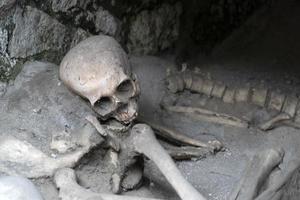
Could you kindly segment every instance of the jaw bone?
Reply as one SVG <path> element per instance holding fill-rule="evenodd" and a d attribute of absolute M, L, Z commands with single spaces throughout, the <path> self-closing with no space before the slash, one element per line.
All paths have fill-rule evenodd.
<path fill-rule="evenodd" d="M 82 187 L 78 184 L 76 180 L 76 176 L 74 170 L 73 170 L 69 168 L 62 168 L 64 169 L 59 169 L 56 173 L 54 177 L 54 181 L 59 190 L 59 196 L 61 200 L 72 200 L 76 199 L 85 200 L 158 200 L 160 199 L 146 198 L 140 197 L 124 196 L 109 194 L 96 193 Z"/>
<path fill-rule="evenodd" d="M 35 178 L 53 176 L 55 171 L 60 168 L 68 167 L 72 167 L 78 162 L 81 157 L 90 151 L 90 149 L 98 145 L 104 141 L 95 131 L 92 125 L 86 124 L 80 131 L 77 135 L 80 135 L 79 142 L 81 147 L 74 151 L 54 158 L 50 157 L 29 143 L 24 141 L 21 141 L 15 138 L 9 137 L 5 137 L 1 138 L 0 147 L 0 171 L 6 173 L 10 175 L 20 175 L 24 176 L 28 178 Z"/>

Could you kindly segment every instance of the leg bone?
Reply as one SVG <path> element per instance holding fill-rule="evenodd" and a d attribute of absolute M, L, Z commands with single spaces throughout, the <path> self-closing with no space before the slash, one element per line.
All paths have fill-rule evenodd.
<path fill-rule="evenodd" d="M 162 147 L 158 142 L 155 137 L 154 133 L 150 127 L 144 124 L 137 124 L 132 128 L 131 135 L 131 139 L 133 147 L 136 152 L 144 155 L 154 162 L 168 181 L 173 187 L 182 200 L 206 200 L 189 182 L 185 180 L 183 176 L 178 169 L 172 159 L 169 155 Z"/>
<path fill-rule="evenodd" d="M 238 186 L 233 192 L 231 195 L 230 200 L 253 200 L 258 194 L 259 190 L 275 167 L 279 165 L 282 161 L 284 153 L 283 150 L 280 150 L 270 149 L 266 151 L 264 151 L 264 152 L 254 156 L 251 162 L 245 172 L 244 176 L 241 180 Z"/>
<path fill-rule="evenodd" d="M 299 169 L 300 165 L 300 160 L 292 160 L 287 164 L 287 168 L 285 169 L 280 170 L 280 172 L 275 175 L 277 176 L 273 176 L 272 180 L 270 180 L 269 187 L 258 196 L 255 200 L 280 200 L 281 195 L 282 197 L 283 189 L 284 185 L 290 180 L 295 171 Z"/>

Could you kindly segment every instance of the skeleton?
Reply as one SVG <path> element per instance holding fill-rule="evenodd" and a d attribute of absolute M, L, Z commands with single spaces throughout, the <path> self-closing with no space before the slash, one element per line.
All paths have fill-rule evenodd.
<path fill-rule="evenodd" d="M 185 90 L 189 90 L 193 92 L 204 94 L 210 97 L 220 98 L 225 103 L 232 104 L 236 102 L 248 102 L 254 105 L 266 108 L 271 111 L 276 111 L 277 114 L 271 119 L 261 123 L 259 126 L 260 130 L 266 131 L 274 128 L 278 125 L 284 125 L 296 128 L 300 128 L 299 121 L 300 117 L 299 113 L 300 111 L 298 104 L 299 99 L 295 96 L 291 95 L 286 95 L 263 88 L 257 88 L 243 87 L 236 89 L 230 88 L 223 84 L 203 77 L 201 74 L 183 69 L 183 71 L 179 73 L 175 73 L 169 76 L 167 80 L 167 87 L 173 94 Z M 219 123 L 241 127 L 240 123 L 236 123 L 237 119 L 228 121 L 228 117 L 223 114 L 214 113 L 216 117 L 208 119 L 200 113 L 198 117 L 203 117 L 201 118 L 207 121 L 217 121 Z M 182 110 L 193 110 L 194 113 L 197 109 L 191 107 L 187 107 Z M 181 108 L 172 109 L 177 111 Z M 231 116 L 232 119 L 235 117 Z"/>
<path fill-rule="evenodd" d="M 108 152 L 113 169 L 111 181 L 112 183 L 112 191 L 115 193 L 120 193 L 122 181 L 129 168 L 137 162 L 142 162 L 142 155 L 146 156 L 155 163 L 182 199 L 197 200 L 204 199 L 183 177 L 170 157 L 157 141 L 151 128 L 144 124 L 138 124 L 132 127 L 132 122 L 137 116 L 138 109 L 137 100 L 139 93 L 139 89 L 137 81 L 131 73 L 127 56 L 120 46 L 113 38 L 105 36 L 94 36 L 80 43 L 68 52 L 61 63 L 60 68 L 60 77 L 63 82 L 68 88 L 88 101 L 91 107 L 95 112 L 96 116 L 88 116 L 87 119 L 98 131 L 100 135 L 104 137 L 111 148 Z M 221 148 L 220 142 L 212 142 L 204 145 L 214 150 Z M 178 140 L 177 137 L 172 139 Z"/>

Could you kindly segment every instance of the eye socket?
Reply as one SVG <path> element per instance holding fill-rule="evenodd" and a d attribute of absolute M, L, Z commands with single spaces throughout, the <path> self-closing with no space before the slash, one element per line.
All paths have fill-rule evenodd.
<path fill-rule="evenodd" d="M 116 91 L 116 97 L 118 97 L 120 99 L 128 99 L 134 95 L 134 85 L 133 81 L 132 81 L 128 79 L 128 80 L 123 81 L 117 88 Z"/>
<path fill-rule="evenodd" d="M 102 116 L 108 115 L 109 114 L 113 111 L 114 111 L 115 106 L 112 99 L 109 97 L 103 97 L 101 98 L 95 102 L 94 106 L 93 107 L 93 108 L 96 112 Z"/>

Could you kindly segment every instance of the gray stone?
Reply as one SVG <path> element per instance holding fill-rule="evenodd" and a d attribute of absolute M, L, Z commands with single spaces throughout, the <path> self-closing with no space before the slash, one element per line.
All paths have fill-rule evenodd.
<path fill-rule="evenodd" d="M 15 24 L 15 28 L 13 32 L 12 38 L 9 45 L 9 52 L 11 57 L 20 58 L 24 58 L 49 51 L 53 52 L 57 51 L 60 52 L 64 52 L 68 43 L 67 40 L 67 28 L 62 24 L 45 13 L 35 8 L 28 6 L 22 11 L 19 7 L 16 11 L 14 18 Z"/>
<path fill-rule="evenodd" d="M 92 35 L 93 34 L 91 34 L 88 32 L 80 28 L 78 28 L 74 35 L 70 45 L 70 48 L 74 47 L 77 44 L 81 41 L 87 38 Z"/>
<path fill-rule="evenodd" d="M 16 1 L 17 0 L 1 0 L 0 3 L 0 17 L 5 15 L 6 14 L 6 10 L 7 11 L 15 5 Z"/>
<path fill-rule="evenodd" d="M 164 4 L 160 7 L 151 11 L 145 10 L 136 15 L 130 23 L 129 29 L 128 41 L 127 46 L 130 52 L 134 54 L 153 54 L 158 52 L 158 51 L 166 49 L 172 46 L 177 39 L 179 34 L 179 18 L 181 14 L 181 5 L 182 4 L 178 3 L 174 5 Z"/>
<path fill-rule="evenodd" d="M 0 54 L 5 54 L 7 49 L 8 41 L 8 31 L 6 29 L 2 28 L 0 28 Z"/>
<path fill-rule="evenodd" d="M 55 12 L 67 12 L 73 9 L 74 8 L 78 7 L 79 8 L 86 9 L 87 4 L 91 2 L 88 0 L 53 0 L 52 3 L 52 10 Z"/>
<path fill-rule="evenodd" d="M 115 36 L 120 28 L 120 24 L 118 21 L 109 11 L 105 10 L 101 7 L 100 7 L 95 14 L 95 28 L 96 32 L 101 32 L 108 35 L 113 36 Z"/>

